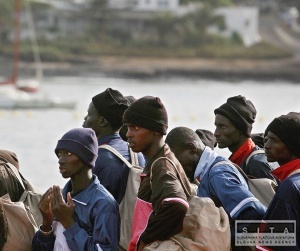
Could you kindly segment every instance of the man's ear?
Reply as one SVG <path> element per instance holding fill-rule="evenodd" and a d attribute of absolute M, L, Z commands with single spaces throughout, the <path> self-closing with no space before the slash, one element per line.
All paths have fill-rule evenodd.
<path fill-rule="evenodd" d="M 102 127 L 107 125 L 109 123 L 103 116 L 100 121 L 100 126 L 102 126 Z"/>
<path fill-rule="evenodd" d="M 194 154 L 197 153 L 197 148 L 194 143 L 191 142 L 186 144 L 186 148 L 192 153 Z"/>

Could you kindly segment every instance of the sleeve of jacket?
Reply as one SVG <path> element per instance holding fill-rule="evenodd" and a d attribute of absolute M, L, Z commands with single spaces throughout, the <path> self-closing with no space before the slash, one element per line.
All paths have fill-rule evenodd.
<path fill-rule="evenodd" d="M 288 195 L 292 193 L 290 190 L 287 194 L 287 190 L 285 186 L 282 190 L 279 189 L 275 195 L 274 199 L 271 202 L 266 213 L 266 214 L 263 219 L 265 221 L 264 226 L 265 229 L 268 226 L 267 221 L 270 220 L 278 220 L 284 222 L 286 222 L 290 220 L 295 221 L 296 225 L 295 229 L 298 231 L 299 227 L 299 223 L 296 219 L 300 218 L 298 217 L 299 213 L 294 203 L 290 203 L 289 198 L 290 200 L 290 195 Z M 286 246 L 285 245 L 284 250 L 300 250 L 299 243 L 299 232 L 297 232 L 296 241 L 296 245 L 294 246 L 289 246 L 291 247 Z M 261 248 L 261 250 L 274 250 L 278 251 L 283 250 L 283 248 L 279 246 L 272 246 L 271 249 L 265 249 Z M 296 193 L 299 194 L 298 190 Z"/>
<path fill-rule="evenodd" d="M 48 236 L 45 236 L 40 233 L 40 231 L 37 231 L 34 236 L 32 242 L 32 251 L 53 251 L 55 239 L 55 237 L 53 233 Z"/>
<path fill-rule="evenodd" d="M 102 201 L 98 201 L 93 207 L 91 214 L 92 221 L 94 222 L 93 232 L 93 236 L 89 236 L 86 230 L 82 228 L 76 223 L 64 232 L 70 250 L 93 250 L 97 251 L 101 250 L 106 251 L 118 251 L 119 233 L 120 222 L 119 215 L 115 208 L 108 203 L 104 208 L 102 204 L 101 206 Z"/>
<path fill-rule="evenodd" d="M 249 219 L 261 219 L 265 213 L 266 209 L 254 196 L 248 189 L 247 185 L 243 184 L 237 174 L 229 169 L 231 167 L 222 166 L 224 167 L 217 167 L 211 170 L 210 179 L 210 186 L 212 189 L 212 193 L 219 198 L 226 212 L 234 219 L 248 218 Z M 242 215 L 245 214 L 245 217 Z"/>
<path fill-rule="evenodd" d="M 153 211 L 149 218 L 147 226 L 140 238 L 143 242 L 148 243 L 158 240 L 165 240 L 182 231 L 184 218 L 188 208 L 188 204 L 186 196 L 182 186 L 177 176 L 174 172 L 174 168 L 164 161 L 164 162 L 154 166 L 152 172 L 152 194 L 151 198 Z"/>

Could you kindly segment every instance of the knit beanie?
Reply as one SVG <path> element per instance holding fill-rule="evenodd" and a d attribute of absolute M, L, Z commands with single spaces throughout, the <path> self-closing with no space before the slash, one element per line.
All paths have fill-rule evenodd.
<path fill-rule="evenodd" d="M 290 149 L 290 151 L 300 157 L 300 113 L 295 112 L 291 112 L 286 115 L 281 115 L 281 116 L 274 119 L 268 126 L 266 130 L 266 134 L 269 130 L 270 131 L 276 135 L 286 146 L 286 147 Z"/>
<path fill-rule="evenodd" d="M 213 133 L 211 131 L 203 129 L 198 129 L 195 131 L 201 140 L 204 144 L 205 146 L 209 146 L 212 149 L 217 146 L 217 142 L 215 137 Z"/>
<path fill-rule="evenodd" d="M 92 101 L 94 105 L 99 113 L 101 115 L 116 128 L 120 128 L 122 125 L 122 118 L 124 111 L 128 108 L 130 104 L 129 100 L 124 97 L 119 91 L 111 89 L 112 88 L 108 88 L 103 92 L 98 94 L 92 98 Z"/>
<path fill-rule="evenodd" d="M 64 134 L 57 144 L 55 150 L 56 156 L 59 150 L 65 150 L 77 156 L 83 162 L 90 167 L 94 167 L 98 154 L 98 141 L 95 133 L 93 129 L 87 128 L 76 128 L 71 130 Z"/>
<path fill-rule="evenodd" d="M 145 96 L 133 102 L 125 112 L 123 116 L 123 122 L 133 124 L 154 131 L 158 132 L 164 135 L 166 135 L 167 130 L 168 126 L 168 119 L 167 112 L 163 104 L 160 99 L 161 98 L 150 96 Z"/>
<path fill-rule="evenodd" d="M 237 129 L 238 129 L 248 137 L 250 137 L 251 132 L 252 128 L 252 124 L 254 123 L 256 115 L 256 110 L 254 106 L 250 100 L 246 100 L 246 98 L 240 95 L 228 98 L 226 103 L 222 105 L 218 108 L 214 110 L 215 115 L 218 114 L 224 116 L 230 120 Z"/>
<path fill-rule="evenodd" d="M 129 96 L 125 96 L 125 97 L 129 102 L 131 105 L 135 100 L 136 102 L 136 98 L 130 95 Z"/>

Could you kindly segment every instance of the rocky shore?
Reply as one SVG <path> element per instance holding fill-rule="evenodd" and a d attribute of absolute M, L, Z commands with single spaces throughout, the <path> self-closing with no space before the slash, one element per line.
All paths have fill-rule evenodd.
<path fill-rule="evenodd" d="M 43 63 L 42 67 L 45 76 L 76 76 L 101 75 L 125 77 L 148 78 L 170 76 L 199 77 L 215 79 L 233 80 L 246 79 L 269 80 L 285 80 L 300 83 L 300 58 L 292 58 L 268 60 L 234 59 L 208 59 L 174 58 L 148 58 L 126 57 L 103 57 L 95 59 L 82 59 L 75 63 L 70 62 L 60 63 Z M 34 64 L 26 63 L 20 63 L 20 75 L 25 74 L 31 74 L 34 70 Z"/>

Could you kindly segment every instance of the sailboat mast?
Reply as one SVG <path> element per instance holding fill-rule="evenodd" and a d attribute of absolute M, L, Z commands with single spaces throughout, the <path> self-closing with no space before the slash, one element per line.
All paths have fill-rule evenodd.
<path fill-rule="evenodd" d="M 32 48 L 35 65 L 36 73 L 36 77 L 39 82 L 41 82 L 43 79 L 43 72 L 40 54 L 37 40 L 35 27 L 33 18 L 32 13 L 31 6 L 29 0 L 25 0 L 25 3 L 26 15 L 29 26 L 30 32 L 31 46 Z"/>

